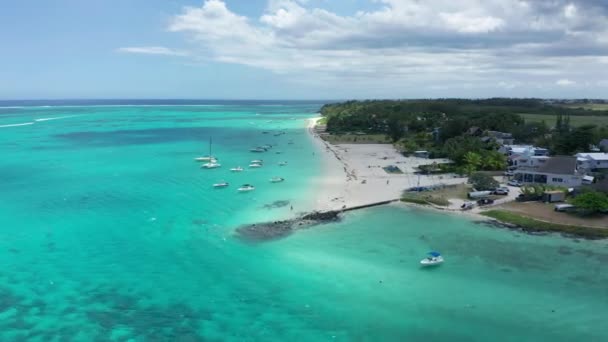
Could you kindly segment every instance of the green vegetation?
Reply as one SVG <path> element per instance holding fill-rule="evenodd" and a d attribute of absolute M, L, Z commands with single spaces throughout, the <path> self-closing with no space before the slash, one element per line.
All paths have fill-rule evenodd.
<path fill-rule="evenodd" d="M 582 104 L 574 104 L 564 105 L 564 107 L 578 109 L 592 110 L 599 111 L 608 111 L 608 103 L 584 103 Z"/>
<path fill-rule="evenodd" d="M 447 157 L 453 160 L 459 172 L 470 174 L 479 170 L 504 170 L 505 162 L 496 152 L 499 138 L 490 136 L 488 131 L 509 132 L 518 143 L 528 143 L 547 148 L 555 154 L 570 154 L 587 150 L 590 144 L 596 144 L 602 139 L 608 137 L 608 126 L 600 126 L 608 121 L 608 110 L 593 110 L 583 107 L 599 103 L 588 100 L 581 100 L 581 108 L 571 101 L 546 101 L 538 99 L 512 99 L 497 98 L 481 100 L 447 99 L 425 100 L 404 100 L 394 101 L 384 100 L 362 101 L 351 101 L 323 106 L 321 112 L 327 119 L 327 131 L 340 142 L 355 142 L 355 136 L 370 136 L 381 135 L 386 138 L 372 142 L 392 142 L 406 154 L 419 150 L 429 151 L 431 158 Z M 585 118 L 596 118 L 593 125 L 581 124 Z M 356 138 L 357 142 L 367 142 L 362 138 Z M 526 121 L 527 117 L 536 119 Z"/>
<path fill-rule="evenodd" d="M 323 139 L 333 144 L 358 144 L 356 143 L 365 144 L 390 144 L 390 141 L 385 134 L 332 134 L 323 136 Z"/>
<path fill-rule="evenodd" d="M 477 191 L 487 191 L 496 189 L 500 184 L 492 177 L 486 174 L 479 172 L 473 174 L 469 177 L 469 181 Z"/>
<path fill-rule="evenodd" d="M 587 125 L 592 125 L 603 126 L 608 125 L 608 115 L 601 116 L 599 115 L 587 115 L 583 116 L 572 116 L 570 124 L 574 127 L 577 127 Z M 544 122 L 548 127 L 554 127 L 556 122 L 556 116 L 549 115 L 543 114 L 529 114 L 520 114 L 526 123 L 540 123 Z"/>
<path fill-rule="evenodd" d="M 591 239 L 608 238 L 608 229 L 596 228 L 579 226 L 565 225 L 546 222 L 533 219 L 511 212 L 500 210 L 489 210 L 481 213 L 482 215 L 493 218 L 502 222 L 516 225 L 527 231 L 538 232 L 542 231 L 551 232 L 558 232 Z"/>
<path fill-rule="evenodd" d="M 578 210 L 584 214 L 599 214 L 597 213 L 608 211 L 608 195 L 600 192 L 591 191 L 581 194 L 574 198 L 572 204 L 576 206 Z"/>
<path fill-rule="evenodd" d="M 446 199 L 442 197 L 427 193 L 405 193 L 401 200 L 403 202 L 425 205 L 431 204 L 439 206 L 449 206 L 450 202 Z"/>
<path fill-rule="evenodd" d="M 327 117 L 322 117 L 321 119 L 317 121 L 317 124 L 322 125 L 327 125 Z"/>

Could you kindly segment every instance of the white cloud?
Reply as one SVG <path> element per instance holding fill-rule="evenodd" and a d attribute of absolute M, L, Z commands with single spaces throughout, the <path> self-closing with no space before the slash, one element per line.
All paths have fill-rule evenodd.
<path fill-rule="evenodd" d="M 568 79 L 561 79 L 557 81 L 556 82 L 555 84 L 559 86 L 571 86 L 576 84 L 576 82 Z"/>
<path fill-rule="evenodd" d="M 117 49 L 118 52 L 126 53 L 141 54 L 155 55 L 178 56 L 187 56 L 188 54 L 187 52 L 168 48 L 159 46 L 142 46 L 140 47 L 122 47 Z"/>
<path fill-rule="evenodd" d="M 381 86 L 429 86 L 439 83 L 447 87 L 470 83 L 498 89 L 523 89 L 526 85 L 567 86 L 586 79 L 597 81 L 608 77 L 608 72 L 600 66 L 606 61 L 608 50 L 605 41 L 608 34 L 608 7 L 603 9 L 597 0 L 554 0 L 547 2 L 524 0 L 377 0 L 378 7 L 373 10 L 361 11 L 351 16 L 338 15 L 322 8 L 312 8 L 307 1 L 270 0 L 266 10 L 259 18 L 250 18 L 234 13 L 222 0 L 206 0 L 201 7 L 188 7 L 170 19 L 169 31 L 184 34 L 196 45 L 194 56 L 207 58 L 221 62 L 241 64 L 308 79 L 352 86 L 357 82 Z M 157 50 L 156 54 L 174 54 L 172 50 Z M 125 51 L 143 53 L 155 52 Z"/>

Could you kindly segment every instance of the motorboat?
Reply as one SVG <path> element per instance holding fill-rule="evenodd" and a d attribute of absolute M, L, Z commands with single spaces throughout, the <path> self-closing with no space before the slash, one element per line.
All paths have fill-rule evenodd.
<path fill-rule="evenodd" d="M 255 190 L 255 187 L 253 185 L 247 184 L 245 184 L 238 188 L 239 193 L 240 192 L 249 192 Z"/>
<path fill-rule="evenodd" d="M 272 147 L 272 145 L 264 145 L 262 146 L 260 147 L 266 150 L 271 149 Z"/>
<path fill-rule="evenodd" d="M 425 267 L 430 266 L 434 266 L 442 264 L 444 260 L 440 253 L 438 252 L 433 251 L 428 253 L 429 256 L 426 258 L 421 260 L 420 262 L 421 266 Z"/>
<path fill-rule="evenodd" d="M 263 164 L 263 160 L 253 160 L 249 163 L 254 164 Z"/>
<path fill-rule="evenodd" d="M 222 181 L 222 182 L 214 184 L 213 185 L 214 188 L 224 188 L 229 186 L 229 183 L 227 182 Z"/>
<path fill-rule="evenodd" d="M 201 168 L 208 169 L 212 169 L 221 167 L 221 164 L 220 164 L 215 161 L 216 162 L 213 161 L 206 163 L 201 166 Z"/>
<path fill-rule="evenodd" d="M 288 163 L 285 161 L 281 162 L 279 162 L 278 165 L 281 166 L 286 166 Z"/>
<path fill-rule="evenodd" d="M 270 182 L 273 183 L 279 183 L 285 181 L 285 179 L 281 177 L 274 177 L 270 179 Z"/>
<path fill-rule="evenodd" d="M 239 167 L 231 168 L 230 171 L 233 172 L 242 172 L 244 169 L 242 167 L 238 166 Z"/>
<path fill-rule="evenodd" d="M 249 168 L 261 168 L 262 166 L 262 164 L 256 163 L 251 163 L 249 166 Z"/>

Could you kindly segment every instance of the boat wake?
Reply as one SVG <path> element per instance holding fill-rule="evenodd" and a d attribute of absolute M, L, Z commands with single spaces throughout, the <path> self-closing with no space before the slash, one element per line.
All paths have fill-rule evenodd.
<path fill-rule="evenodd" d="M 32 125 L 35 123 L 33 122 L 29 122 L 25 123 L 11 124 L 4 125 L 0 125 L 0 128 L 14 127 L 21 126 Z"/>

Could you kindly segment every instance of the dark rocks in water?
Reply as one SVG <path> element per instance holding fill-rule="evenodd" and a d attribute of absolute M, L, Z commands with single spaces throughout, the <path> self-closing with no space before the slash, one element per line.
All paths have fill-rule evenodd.
<path fill-rule="evenodd" d="M 270 241 L 286 237 L 298 229 L 303 229 L 326 222 L 339 220 L 340 211 L 329 211 L 327 212 L 314 212 L 306 214 L 299 218 L 289 220 L 269 222 L 242 226 L 236 229 L 237 235 L 240 238 L 247 241 L 256 242 Z"/>
<path fill-rule="evenodd" d="M 327 211 L 325 212 L 313 212 L 305 215 L 301 218 L 302 220 L 323 221 L 330 221 L 337 220 L 339 217 L 340 212 L 338 211 Z"/>
<path fill-rule="evenodd" d="M 272 209 L 285 207 L 289 205 L 290 203 L 290 201 L 286 200 L 278 200 L 268 204 L 264 205 L 263 208 L 266 209 Z"/>
<path fill-rule="evenodd" d="M 278 221 L 266 223 L 248 225 L 237 228 L 237 233 L 239 237 L 249 241 L 267 241 L 285 237 L 289 235 L 293 232 L 296 221 L 294 220 L 290 220 L 286 221 Z"/>

